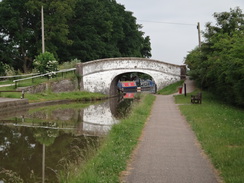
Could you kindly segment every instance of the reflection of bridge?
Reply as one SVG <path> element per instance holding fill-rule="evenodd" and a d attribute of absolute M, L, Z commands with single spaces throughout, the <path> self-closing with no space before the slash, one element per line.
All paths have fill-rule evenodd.
<path fill-rule="evenodd" d="M 119 79 L 121 75 L 125 73 L 136 72 L 144 73 L 150 75 L 156 83 L 158 89 L 161 89 L 166 86 L 170 84 L 180 80 L 181 78 L 185 76 L 186 67 L 183 65 L 176 65 L 154 60 L 142 58 L 112 58 L 108 59 L 97 60 L 79 64 L 77 66 L 77 72 L 82 78 L 80 82 L 80 89 L 92 92 L 97 92 L 112 95 L 116 93 L 116 86 Z"/>
<path fill-rule="evenodd" d="M 81 108 L 68 109 L 59 109 L 59 108 L 51 110 L 44 110 L 28 113 L 28 110 L 24 111 L 21 111 L 18 113 L 14 111 L 10 114 L 6 114 L 6 116 L 0 119 L 0 126 L 24 127 L 29 128 L 36 128 L 43 129 L 72 131 L 76 135 L 80 135 L 82 134 L 88 136 L 94 135 L 97 136 L 106 134 L 111 128 L 113 124 L 120 122 L 114 116 L 111 110 L 110 106 L 111 102 L 108 100 L 99 104 L 91 105 L 85 109 Z M 113 100 L 114 103 L 119 101 Z M 115 106 L 118 104 L 114 104 L 114 108 Z M 13 119 L 14 115 L 16 117 Z"/>
<path fill-rule="evenodd" d="M 14 123 L 14 120 L 13 123 L 0 123 L 0 125 L 1 125 L 5 126 L 3 125 L 9 126 L 20 127 L 35 128 L 42 128 L 46 129 L 61 130 L 74 130 L 74 127 L 68 127 L 70 128 L 66 127 L 67 128 L 61 127 L 55 127 L 49 126 L 35 125 L 28 123 L 24 124 L 26 123 Z"/>

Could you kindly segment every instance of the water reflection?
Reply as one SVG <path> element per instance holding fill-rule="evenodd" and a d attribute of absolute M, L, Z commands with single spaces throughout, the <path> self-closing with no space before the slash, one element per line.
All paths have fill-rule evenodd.
<path fill-rule="evenodd" d="M 84 108 L 83 123 L 83 129 L 84 133 L 93 134 L 102 134 L 106 133 L 111 129 L 112 125 L 118 123 L 119 121 L 113 115 L 109 106 L 109 102 L 107 102 L 100 104 L 96 105 L 92 105 L 85 109 Z"/>
<path fill-rule="evenodd" d="M 81 163 L 88 150 L 96 149 L 99 145 L 101 135 L 104 135 L 111 129 L 112 125 L 119 122 L 119 117 L 122 117 L 121 111 L 122 107 L 117 98 L 102 103 L 90 105 L 86 104 L 72 104 L 60 105 L 30 109 L 29 111 L 23 111 L 13 116 L 8 117 L 10 114 L 1 115 L 0 124 L 0 183 L 15 182 L 23 182 L 27 183 L 40 182 L 60 182 L 60 176 L 64 179 L 68 172 L 70 163 Z"/>

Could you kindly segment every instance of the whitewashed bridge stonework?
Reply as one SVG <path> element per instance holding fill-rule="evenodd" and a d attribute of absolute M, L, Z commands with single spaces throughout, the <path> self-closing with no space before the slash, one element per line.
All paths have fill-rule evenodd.
<path fill-rule="evenodd" d="M 111 95 L 115 94 L 117 89 L 116 85 L 121 75 L 125 73 L 136 72 L 144 73 L 150 75 L 153 79 L 157 85 L 157 89 L 161 89 L 164 87 L 181 79 L 185 76 L 185 69 L 186 71 L 185 65 L 176 65 L 163 62 L 155 60 L 143 58 L 110 58 L 108 59 L 104 59 L 86 62 L 87 63 L 81 63 L 77 65 L 77 73 L 81 76 L 80 85 L 80 89 L 85 91 L 102 93 Z"/>

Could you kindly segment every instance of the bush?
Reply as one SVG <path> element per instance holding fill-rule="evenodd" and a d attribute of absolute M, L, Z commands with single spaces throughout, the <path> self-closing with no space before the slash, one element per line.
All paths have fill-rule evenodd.
<path fill-rule="evenodd" d="M 34 63 L 34 68 L 38 70 L 41 74 L 45 74 L 45 73 L 57 71 L 58 63 L 55 58 L 53 54 L 49 52 L 44 52 L 46 53 L 42 53 L 35 58 Z"/>
<path fill-rule="evenodd" d="M 0 76 L 6 75 L 5 74 L 4 66 L 2 62 L 0 62 Z"/>
<path fill-rule="evenodd" d="M 10 66 L 10 65 L 0 62 L 0 75 L 3 76 L 7 75 L 8 76 L 12 76 L 16 74 L 13 68 L 13 67 Z"/>
<path fill-rule="evenodd" d="M 216 94 L 222 100 L 235 105 L 244 106 L 244 77 L 243 79 L 244 71 L 244 64 L 243 60 L 244 56 L 244 43 L 243 45 L 244 37 L 244 15 L 240 9 L 236 8 L 230 12 L 216 13 L 214 15 L 217 21 L 217 26 L 213 26 L 209 22 L 206 26 L 206 31 L 204 34 L 205 40 L 202 44 L 201 49 L 197 48 L 193 50 L 187 55 L 185 63 L 190 68 L 189 76 L 195 80 L 197 85 L 203 89 L 206 89 L 211 92 Z"/>
<path fill-rule="evenodd" d="M 77 64 L 80 63 L 81 63 L 81 61 L 77 59 L 74 59 L 69 62 L 65 62 L 58 66 L 60 67 L 57 67 L 61 70 L 64 69 L 68 69 L 76 67 Z"/>

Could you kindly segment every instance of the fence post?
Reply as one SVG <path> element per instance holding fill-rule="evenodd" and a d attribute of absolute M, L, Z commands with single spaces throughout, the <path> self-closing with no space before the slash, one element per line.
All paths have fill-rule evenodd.
<path fill-rule="evenodd" d="M 21 100 L 22 99 L 24 99 L 24 90 L 22 90 Z"/>
<path fill-rule="evenodd" d="M 185 96 L 187 96 L 186 89 L 186 83 L 184 83 L 184 92 Z"/>

